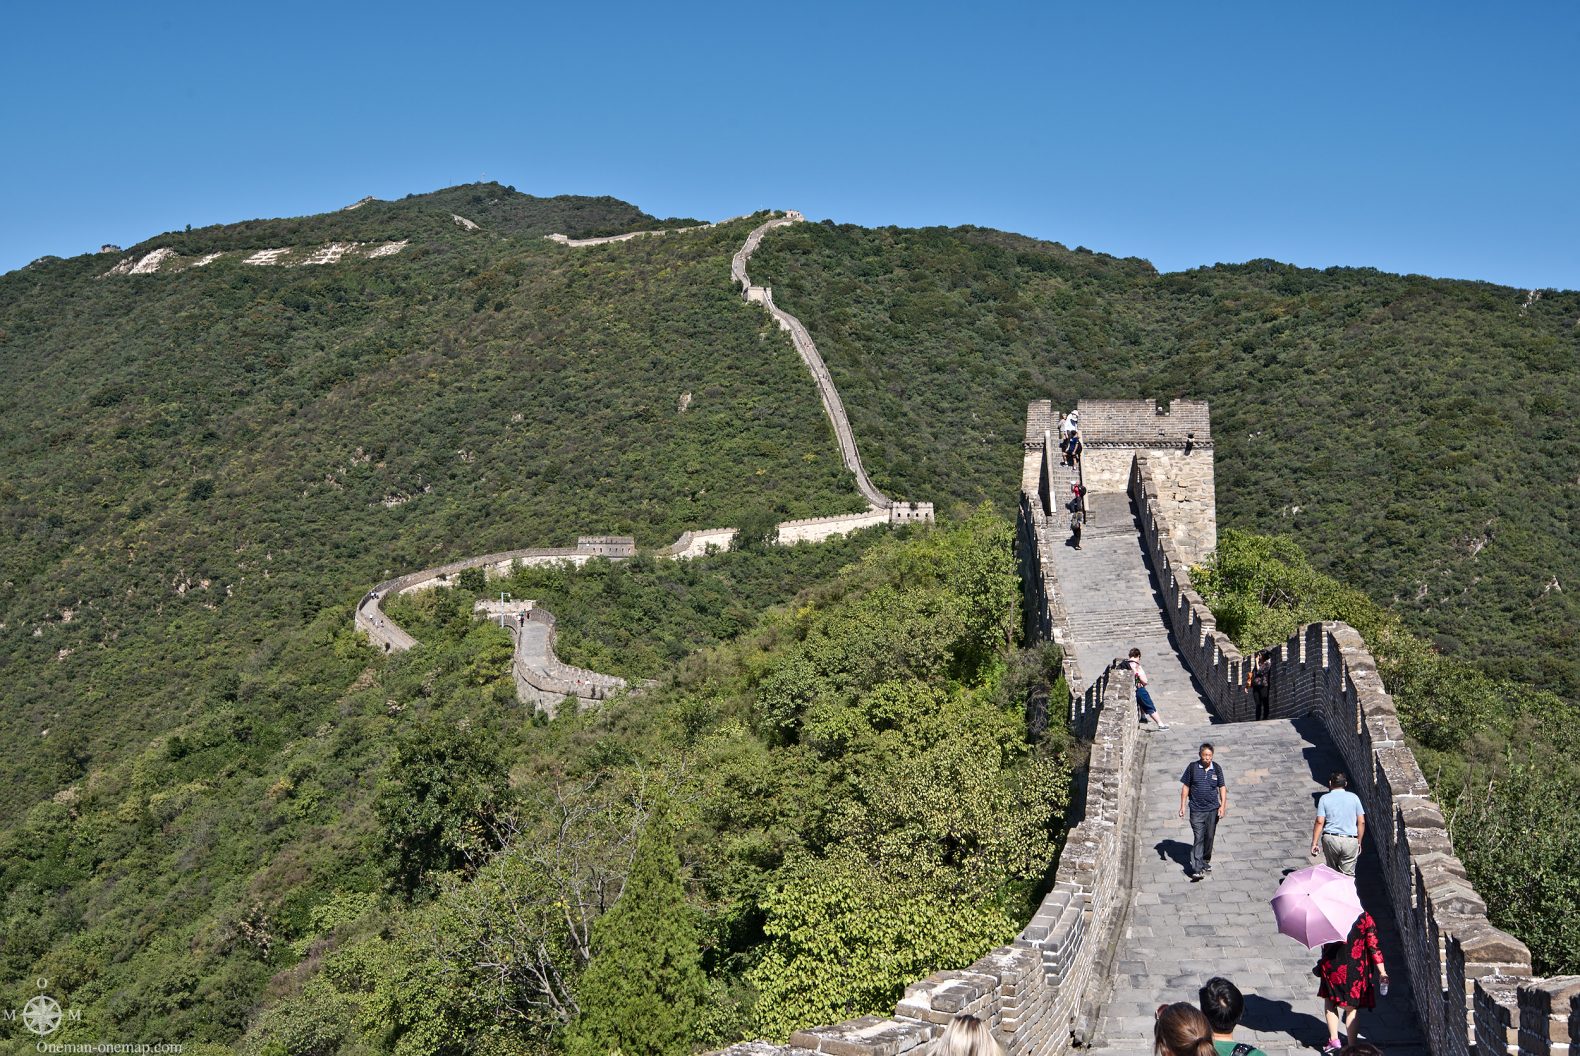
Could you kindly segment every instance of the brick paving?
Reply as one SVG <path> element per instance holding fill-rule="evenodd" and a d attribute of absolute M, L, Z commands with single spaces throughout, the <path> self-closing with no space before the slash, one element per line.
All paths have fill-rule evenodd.
<path fill-rule="evenodd" d="M 1171 729 L 1145 732 L 1143 799 L 1135 838 L 1131 904 L 1120 937 L 1094 1047 L 1135 1054 L 1150 1053 L 1153 1013 L 1161 1002 L 1195 1000 L 1200 986 L 1213 975 L 1226 975 L 1246 994 L 1247 1008 L 1237 1039 L 1253 1042 L 1271 1056 L 1286 1056 L 1319 1048 L 1326 1036 L 1313 968 L 1317 954 L 1276 933 L 1269 901 L 1286 871 L 1312 864 L 1307 855 L 1315 799 L 1325 788 L 1322 779 L 1340 764 L 1338 753 L 1315 718 L 1231 724 L 1215 723 L 1168 635 L 1126 495 L 1089 496 L 1094 522 L 1084 534 L 1082 551 L 1060 546 L 1054 558 L 1073 632 L 1072 647 L 1089 678 L 1133 646 L 1139 647 L 1161 713 Z M 1394 920 L 1369 846 L 1362 856 L 1358 876 L 1362 901 L 1378 920 L 1392 981 L 1390 995 L 1359 1019 L 1358 1034 L 1393 1056 L 1425 1056 Z M 1188 820 L 1178 817 L 1179 778 L 1203 740 L 1212 740 L 1229 785 L 1229 812 L 1219 825 L 1211 878 L 1194 884 L 1185 873 L 1192 838 Z"/>

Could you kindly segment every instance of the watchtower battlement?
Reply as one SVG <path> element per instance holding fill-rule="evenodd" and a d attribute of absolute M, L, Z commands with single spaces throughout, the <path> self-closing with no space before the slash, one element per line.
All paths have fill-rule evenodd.
<path fill-rule="evenodd" d="M 1090 494 L 1121 494 L 1129 491 L 1131 463 L 1137 454 L 1147 454 L 1175 543 L 1192 564 L 1201 562 L 1217 548 L 1213 446 L 1209 401 L 1176 399 L 1165 408 L 1151 400 L 1084 400 L 1077 401 L 1078 429 L 1083 448 L 1079 476 Z M 1064 410 L 1055 408 L 1050 399 L 1030 402 L 1024 441 L 1023 491 L 1042 496 L 1045 513 L 1061 500 L 1050 492 L 1048 482 L 1061 476 L 1054 470 L 1060 457 L 1058 426 Z"/>

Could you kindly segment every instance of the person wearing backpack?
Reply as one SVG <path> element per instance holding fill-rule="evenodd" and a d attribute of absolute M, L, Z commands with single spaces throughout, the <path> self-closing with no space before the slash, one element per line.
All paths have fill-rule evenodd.
<path fill-rule="evenodd" d="M 1243 995 L 1232 982 L 1222 977 L 1213 977 L 1199 991 L 1200 1008 L 1212 1029 L 1213 1044 L 1217 1056 L 1267 1056 L 1261 1049 L 1247 1043 L 1234 1041 L 1233 1032 L 1243 1014 L 1244 1006 Z"/>

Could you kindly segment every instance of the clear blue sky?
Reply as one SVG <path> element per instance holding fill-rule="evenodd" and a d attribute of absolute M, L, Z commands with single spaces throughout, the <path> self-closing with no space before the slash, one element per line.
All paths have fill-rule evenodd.
<path fill-rule="evenodd" d="M 179 226 L 328 211 L 368 194 L 387 198 L 487 177 L 535 194 L 614 194 L 657 214 L 717 218 L 771 206 L 868 225 L 984 224 L 1152 261 L 1164 271 L 1264 256 L 1311 266 L 1346 264 L 1540 287 L 1580 288 L 1580 3 L 1133 3 L 829 3 L 813 4 L 559 3 L 553 4 L 43 3 L 3 0 L 0 42 L 0 271 L 45 254 L 72 255 L 111 241 L 125 245 Z"/>

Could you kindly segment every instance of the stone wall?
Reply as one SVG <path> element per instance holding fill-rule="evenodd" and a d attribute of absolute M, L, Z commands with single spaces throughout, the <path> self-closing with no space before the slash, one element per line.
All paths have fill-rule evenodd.
<path fill-rule="evenodd" d="M 687 559 L 703 556 L 712 552 L 721 552 L 731 550 L 738 529 L 733 528 L 689 530 L 682 533 L 673 544 L 659 551 L 659 556 L 674 559 Z"/>
<path fill-rule="evenodd" d="M 507 576 L 515 567 L 559 563 L 578 566 L 618 544 L 610 543 L 605 540 L 630 537 L 582 537 L 583 541 L 598 539 L 603 541 L 573 548 L 526 548 L 471 557 L 405 575 L 380 583 L 360 599 L 355 609 L 354 626 L 385 652 L 404 652 L 418 643 L 383 613 L 380 602 L 388 596 L 453 585 L 459 572 L 478 567 L 488 576 Z"/>
<path fill-rule="evenodd" d="M 1399 726 L 1396 708 L 1359 633 L 1341 622 L 1306 625 L 1273 651 L 1272 698 L 1274 716 L 1318 715 L 1342 754 L 1355 792 L 1362 798 L 1408 962 L 1416 1006 L 1432 1053 L 1442 1056 L 1564 1053 L 1580 1019 L 1580 978 L 1531 979 L 1530 955 L 1522 942 L 1489 924 L 1485 903 L 1468 882 L 1466 870 L 1452 850 L 1445 819 Z M 1175 540 L 1168 515 L 1173 507 L 1159 487 L 1150 456 L 1134 457 L 1130 493 L 1141 520 L 1144 541 L 1177 645 L 1219 717 L 1230 722 L 1251 719 L 1254 709 L 1245 683 L 1246 659 L 1216 627 L 1212 613 L 1191 586 L 1187 556 Z"/>
<path fill-rule="evenodd" d="M 751 256 L 769 231 L 802 220 L 800 214 L 792 212 L 783 217 L 772 219 L 754 229 L 732 259 L 732 279 L 741 289 L 746 301 L 763 304 L 782 330 L 790 334 L 793 345 L 812 375 L 827 416 L 834 431 L 844 464 L 855 476 L 858 490 L 873 507 L 888 509 L 892 501 L 872 483 L 865 470 L 841 398 L 830 374 L 808 331 L 798 319 L 775 304 L 771 289 L 752 285 L 746 269 Z"/>
<path fill-rule="evenodd" d="M 513 622 L 507 616 L 506 625 L 511 630 L 516 646 L 513 667 L 519 699 L 529 700 L 552 717 L 560 704 L 568 698 L 576 700 L 578 705 L 606 699 L 609 695 L 627 688 L 627 682 L 621 678 L 562 663 L 555 653 L 556 619 L 548 610 L 532 606 Z M 532 638 L 527 623 L 537 624 L 545 630 L 545 636 L 540 649 L 531 645 Z"/>
<path fill-rule="evenodd" d="M 380 603 L 390 595 L 453 586 L 460 572 L 474 568 L 483 570 L 486 577 L 508 576 L 516 567 L 551 564 L 579 566 L 598 556 L 618 560 L 635 555 L 634 539 L 623 536 L 581 536 L 577 548 L 529 548 L 476 556 L 381 582 L 359 600 L 354 616 L 354 626 L 385 653 L 405 652 L 419 642 L 384 613 Z M 561 664 L 553 653 L 553 615 L 529 602 L 503 606 L 506 626 L 511 631 L 515 642 L 513 669 L 519 700 L 550 713 L 569 695 L 583 701 L 601 700 L 626 685 L 623 679 Z M 547 624 L 546 651 L 531 647 L 535 638 L 522 634 L 522 620 Z M 493 615 L 499 603 L 488 603 L 482 611 Z"/>
<path fill-rule="evenodd" d="M 778 545 L 790 545 L 805 541 L 817 542 L 866 528 L 890 523 L 890 515 L 886 509 L 871 508 L 864 512 L 788 521 L 778 524 L 775 539 Z"/>

